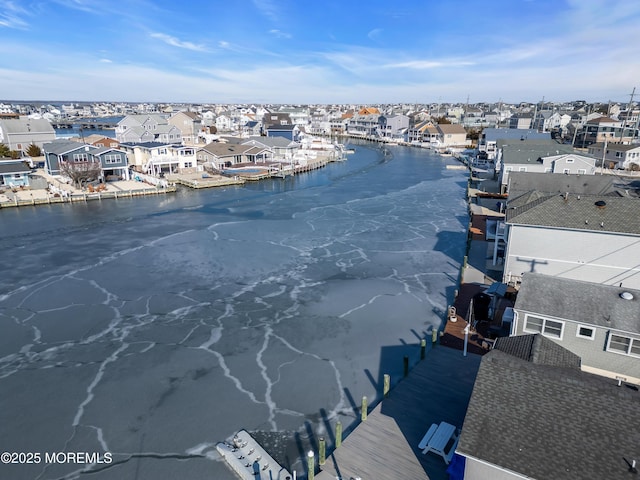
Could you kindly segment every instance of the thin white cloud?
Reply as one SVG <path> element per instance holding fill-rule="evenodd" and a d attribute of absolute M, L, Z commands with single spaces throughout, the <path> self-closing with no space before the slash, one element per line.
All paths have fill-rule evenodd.
<path fill-rule="evenodd" d="M 113 63 L 112 60 L 105 58 L 101 58 L 99 61 L 102 63 Z"/>
<path fill-rule="evenodd" d="M 207 50 L 206 46 L 199 44 L 195 44 L 191 42 L 187 41 L 183 41 L 169 35 L 161 33 L 151 33 L 150 36 L 161 40 L 167 44 L 175 47 L 195 51 L 206 52 Z"/>
<path fill-rule="evenodd" d="M 380 28 L 376 28 L 368 32 L 367 36 L 370 40 L 375 41 L 377 41 L 379 37 L 380 37 L 383 31 L 384 30 Z"/>
<path fill-rule="evenodd" d="M 292 38 L 292 35 L 290 34 L 277 29 L 272 29 L 268 32 L 272 35 L 278 38 L 283 38 L 288 39 Z"/>
<path fill-rule="evenodd" d="M 279 12 L 278 8 L 275 3 L 271 0 L 253 0 L 253 3 L 259 12 L 266 17 L 275 22 L 279 21 Z"/>
<path fill-rule="evenodd" d="M 3 27 L 17 29 L 24 29 L 28 28 L 28 24 L 24 17 L 28 16 L 28 12 L 23 8 L 15 4 L 15 2 L 2 0 L 0 3 L 0 27 Z"/>
<path fill-rule="evenodd" d="M 474 65 L 474 62 L 469 61 L 451 60 L 443 60 L 439 61 L 429 60 L 414 60 L 404 62 L 387 64 L 380 67 L 385 69 L 396 68 L 401 68 L 417 70 L 424 70 L 440 68 L 462 67 Z"/>

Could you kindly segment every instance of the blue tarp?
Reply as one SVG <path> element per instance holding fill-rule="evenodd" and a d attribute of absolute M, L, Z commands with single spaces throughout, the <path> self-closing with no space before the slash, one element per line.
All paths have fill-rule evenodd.
<path fill-rule="evenodd" d="M 457 454 L 454 454 L 453 458 L 446 471 L 449 475 L 449 480 L 464 480 L 465 462 L 465 457 Z"/>

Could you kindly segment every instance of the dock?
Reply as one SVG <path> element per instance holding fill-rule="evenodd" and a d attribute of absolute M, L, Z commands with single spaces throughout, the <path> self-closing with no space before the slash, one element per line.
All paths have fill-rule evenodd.
<path fill-rule="evenodd" d="M 292 476 L 285 468 L 280 466 L 259 444 L 247 431 L 241 429 L 233 438 L 230 442 L 219 442 L 216 446 L 217 451 L 222 457 L 230 468 L 243 480 L 254 480 L 258 479 L 273 480 L 291 480 Z"/>
<path fill-rule="evenodd" d="M 372 479 L 403 478 L 415 480 L 448 480 L 447 466 L 441 457 L 433 454 L 423 455 L 418 445 L 431 424 L 444 421 L 458 428 L 462 426 L 482 356 L 469 353 L 465 357 L 462 351 L 437 345 L 429 350 L 424 360 L 420 361 L 398 385 L 368 415 L 366 420 L 360 423 L 328 457 L 319 474 L 315 475 L 316 480 L 348 480 L 352 478 Z"/>

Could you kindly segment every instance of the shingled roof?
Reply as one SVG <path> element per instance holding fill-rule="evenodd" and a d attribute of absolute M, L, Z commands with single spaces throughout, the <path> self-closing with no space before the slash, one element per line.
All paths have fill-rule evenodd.
<path fill-rule="evenodd" d="M 640 393 L 635 386 L 618 385 L 616 381 L 570 368 L 541 364 L 527 361 L 499 350 L 493 350 L 482 359 L 464 422 L 457 453 L 523 476 L 540 480 L 611 480 L 636 478 L 629 471 L 627 461 L 640 460 Z"/>
<path fill-rule="evenodd" d="M 531 203 L 512 208 L 513 204 L 506 209 L 506 220 L 508 224 L 539 226 L 575 230 L 582 230 L 640 235 L 640 199 L 629 197 L 609 197 L 567 194 L 546 196 Z"/>
<path fill-rule="evenodd" d="M 589 282 L 528 272 L 524 274 L 514 309 L 537 313 L 551 317 L 560 318 L 633 333 L 640 333 L 640 290 L 617 286 Z M 633 298 L 628 300 L 621 297 L 624 292 L 630 293 Z"/>

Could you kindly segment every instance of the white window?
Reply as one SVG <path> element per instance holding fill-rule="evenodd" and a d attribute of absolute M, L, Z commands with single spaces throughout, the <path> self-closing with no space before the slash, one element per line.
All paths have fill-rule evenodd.
<path fill-rule="evenodd" d="M 82 153 L 78 154 L 73 154 L 73 161 L 76 162 L 87 162 L 88 160 L 88 155 L 85 153 Z"/>
<path fill-rule="evenodd" d="M 582 325 L 578 325 L 576 332 L 576 336 L 580 338 L 588 339 L 593 340 L 595 337 L 595 328 L 590 326 Z"/>
<path fill-rule="evenodd" d="M 506 172 L 510 172 L 514 169 L 510 166 L 506 167 Z"/>
<path fill-rule="evenodd" d="M 117 164 L 121 162 L 121 158 L 120 155 L 116 154 L 108 154 L 104 156 L 105 165 L 106 164 Z"/>
<path fill-rule="evenodd" d="M 640 357 L 640 339 L 636 339 L 628 337 L 618 335 L 610 334 L 607 345 L 607 351 Z"/>
<path fill-rule="evenodd" d="M 574 158 L 567 158 L 566 161 L 566 163 L 574 163 Z"/>
<path fill-rule="evenodd" d="M 527 171 L 527 167 L 519 167 L 519 172 L 525 172 Z"/>
<path fill-rule="evenodd" d="M 578 169 L 578 174 L 582 175 L 586 174 L 586 169 Z"/>
<path fill-rule="evenodd" d="M 562 339 L 564 326 L 564 322 L 557 321 L 535 316 L 526 315 L 525 319 L 524 330 L 531 333 L 541 333 L 542 335 L 554 338 Z"/>
<path fill-rule="evenodd" d="M 552 172 L 552 168 L 548 167 L 546 167 L 544 173 L 550 173 Z"/>
<path fill-rule="evenodd" d="M 566 168 L 564 169 L 563 170 L 563 174 L 570 174 L 570 169 Z"/>

